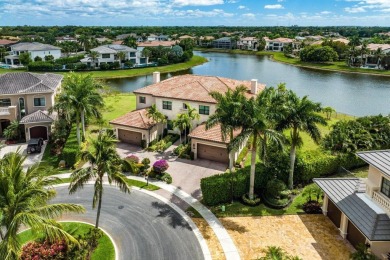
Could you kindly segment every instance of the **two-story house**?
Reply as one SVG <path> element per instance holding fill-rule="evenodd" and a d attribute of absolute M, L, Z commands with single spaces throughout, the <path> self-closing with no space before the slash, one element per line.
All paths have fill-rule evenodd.
<path fill-rule="evenodd" d="M 124 61 L 131 61 L 134 65 L 139 64 L 143 64 L 148 62 L 148 58 L 142 56 L 141 52 L 129 47 L 124 45 L 112 44 L 107 44 L 109 45 L 104 45 L 91 49 L 91 51 L 95 51 L 99 54 L 97 58 L 88 57 L 81 60 L 81 62 L 86 64 L 90 67 L 99 67 L 102 63 L 110 64 L 116 61 L 119 61 L 118 53 L 122 52 L 126 55 Z"/>
<path fill-rule="evenodd" d="M 18 120 L 25 128 L 26 139 L 41 137 L 46 140 L 50 134 L 51 126 L 55 119 L 55 115 L 49 115 L 48 109 L 52 107 L 54 103 L 54 97 L 61 84 L 63 76 L 62 75 L 46 73 L 42 74 L 23 72 L 19 73 L 7 73 L 0 76 L 0 135 L 2 135 L 3 130 L 9 125 L 11 121 Z"/>
<path fill-rule="evenodd" d="M 266 40 L 265 38 L 266 44 L 265 50 L 282 52 L 284 49 L 284 47 L 290 44 L 293 44 L 294 40 L 289 38 L 280 38 L 272 39 L 272 40 L 267 38 Z"/>
<path fill-rule="evenodd" d="M 226 49 L 232 49 L 236 47 L 236 42 L 230 37 L 223 37 L 215 40 L 213 40 L 212 44 L 213 48 Z"/>
<path fill-rule="evenodd" d="M 237 48 L 239 49 L 246 50 L 250 50 L 257 51 L 258 43 L 258 41 L 256 37 L 244 37 L 237 41 Z"/>
<path fill-rule="evenodd" d="M 6 64 L 13 65 L 20 65 L 19 55 L 23 53 L 29 53 L 30 56 L 34 61 L 35 57 L 40 57 L 44 61 L 45 57 L 50 55 L 54 57 L 54 59 L 57 59 L 61 57 L 61 48 L 52 45 L 35 42 L 21 42 L 10 46 L 11 50 L 9 55 L 5 56 L 5 60 Z"/>
<path fill-rule="evenodd" d="M 169 131 L 178 131 L 172 128 L 172 120 L 177 119 L 177 115 L 186 111 L 188 105 L 196 109 L 200 116 L 199 120 L 193 122 L 193 129 L 189 136 L 191 139 L 191 148 L 194 153 L 195 158 L 202 158 L 221 162 L 225 163 L 229 163 L 229 156 L 227 148 L 228 140 L 223 140 L 221 134 L 220 125 L 206 131 L 204 123 L 215 111 L 217 102 L 208 94 L 213 91 L 224 93 L 229 89 L 234 89 L 241 85 L 247 87 L 247 96 L 253 96 L 264 89 L 265 86 L 257 83 L 257 80 L 247 81 L 241 81 L 213 76 L 185 75 L 173 77 L 160 82 L 160 75 L 158 71 L 153 74 L 154 84 L 145 87 L 135 91 L 137 105 L 135 110 L 125 115 L 111 121 L 110 124 L 115 128 L 118 139 L 124 142 L 140 146 L 142 143 L 146 146 L 157 137 L 157 125 L 147 117 L 147 109 L 155 104 L 158 110 L 165 115 L 168 121 L 166 125 Z M 232 157 L 235 161 L 240 151 L 235 151 Z M 159 126 L 160 132 L 163 127 Z"/>
<path fill-rule="evenodd" d="M 358 152 L 356 155 L 369 164 L 368 179 L 348 178 L 318 178 L 313 180 L 324 191 L 323 210 L 323 214 L 328 216 L 331 221 L 339 228 L 341 236 L 349 241 L 355 247 L 360 244 L 365 244 L 370 246 L 372 252 L 381 259 L 388 259 L 385 255 L 390 252 L 390 150 L 380 150 L 376 151 Z"/>

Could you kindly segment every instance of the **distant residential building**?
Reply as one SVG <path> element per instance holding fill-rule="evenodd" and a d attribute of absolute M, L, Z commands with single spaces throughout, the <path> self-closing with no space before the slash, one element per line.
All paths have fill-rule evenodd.
<path fill-rule="evenodd" d="M 96 38 L 97 42 L 99 42 L 100 44 L 105 43 L 112 43 L 112 40 L 106 37 L 98 37 Z"/>
<path fill-rule="evenodd" d="M 0 39 L 0 47 L 8 47 L 18 42 L 19 41 L 15 41 L 4 39 Z"/>
<path fill-rule="evenodd" d="M 137 50 L 141 52 L 146 47 L 156 47 L 160 46 L 168 48 L 170 48 L 178 43 L 175 41 L 147 41 L 145 42 L 141 42 L 137 44 Z"/>
<path fill-rule="evenodd" d="M 225 49 L 232 49 L 236 46 L 236 42 L 234 41 L 229 37 L 224 37 L 217 39 L 212 42 L 214 48 Z"/>
<path fill-rule="evenodd" d="M 70 37 L 68 34 L 67 36 L 57 37 L 55 38 L 57 43 L 70 42 L 77 42 L 77 39 L 73 37 Z"/>
<path fill-rule="evenodd" d="M 186 35 L 182 35 L 184 36 L 181 36 L 178 38 L 181 42 L 181 40 L 190 39 L 194 40 L 197 38 L 192 36 Z"/>
<path fill-rule="evenodd" d="M 258 46 L 258 41 L 256 37 L 243 37 L 245 38 L 241 38 L 238 42 L 237 40 L 237 47 L 238 49 L 247 50 L 252 50 L 256 51 Z"/>
<path fill-rule="evenodd" d="M 147 36 L 147 41 L 157 41 L 158 40 L 158 36 L 154 34 L 149 34 L 151 35 Z"/>
<path fill-rule="evenodd" d="M 20 65 L 19 56 L 20 54 L 25 53 L 29 53 L 32 60 L 36 57 L 40 57 L 42 59 L 46 58 L 44 57 L 50 55 L 51 55 L 56 59 L 60 58 L 61 56 L 61 48 L 52 45 L 39 43 L 37 42 L 21 42 L 11 46 L 11 48 L 10 55 L 6 56 L 5 55 L 5 60 L 6 64 L 13 65 Z"/>
<path fill-rule="evenodd" d="M 148 62 L 148 58 L 142 57 L 141 52 L 127 46 L 123 45 L 117 45 L 112 44 L 108 45 L 103 45 L 96 48 L 91 49 L 91 51 L 95 51 L 99 54 L 97 58 L 93 60 L 90 56 L 81 60 L 82 63 L 87 64 L 87 66 L 92 67 L 100 66 L 102 64 L 110 64 L 120 60 L 118 58 L 118 53 L 121 52 L 125 53 L 125 61 L 130 61 L 134 64 L 143 64 Z"/>
<path fill-rule="evenodd" d="M 213 41 L 215 38 L 212 36 L 200 36 L 198 40 L 197 45 L 203 47 L 207 47 L 211 46 Z"/>
<path fill-rule="evenodd" d="M 142 42 L 143 40 L 142 36 L 138 35 L 134 33 L 129 33 L 131 34 L 123 34 L 116 36 L 116 40 L 123 40 L 129 37 L 131 37 L 135 38 L 137 42 Z"/>
<path fill-rule="evenodd" d="M 294 40 L 289 38 L 280 38 L 272 39 L 272 40 L 267 38 L 266 40 L 265 38 L 266 44 L 265 50 L 282 52 L 284 49 L 284 47 L 290 44 L 293 44 Z"/>
<path fill-rule="evenodd" d="M 169 36 L 167 35 L 161 35 L 157 36 L 157 41 L 169 41 Z"/>

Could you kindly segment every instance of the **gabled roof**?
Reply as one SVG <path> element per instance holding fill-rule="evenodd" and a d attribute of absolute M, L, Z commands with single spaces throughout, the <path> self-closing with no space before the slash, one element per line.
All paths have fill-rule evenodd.
<path fill-rule="evenodd" d="M 142 129 L 149 129 L 155 125 L 157 124 L 151 119 L 147 116 L 147 108 L 143 108 L 145 109 L 141 109 L 130 112 L 124 115 L 109 122 L 110 124 L 124 126 L 137 128 Z"/>
<path fill-rule="evenodd" d="M 145 41 L 147 42 L 143 42 L 137 43 L 138 48 L 139 47 L 156 47 L 161 46 L 166 47 L 170 47 L 174 45 L 176 45 L 176 41 Z"/>
<path fill-rule="evenodd" d="M 386 175 L 390 177 L 390 150 L 373 150 L 375 151 L 371 151 L 357 152 L 357 156 L 368 163 L 376 168 Z"/>
<path fill-rule="evenodd" d="M 63 77 L 62 75 L 48 73 L 42 74 L 26 72 L 13 72 L 0 75 L 0 94 L 36 93 L 43 93 L 54 92 L 55 90 L 60 84 Z"/>
<path fill-rule="evenodd" d="M 320 179 L 312 179 L 327 195 L 332 202 L 338 207 L 359 230 L 371 241 L 390 241 L 390 218 L 377 204 L 372 201 L 364 191 L 365 189 L 361 185 L 361 180 L 357 178 L 318 178 Z"/>
<path fill-rule="evenodd" d="M 251 85 L 251 81 L 243 81 L 213 76 L 185 75 L 173 77 L 155 84 L 136 90 L 134 93 L 152 95 L 156 97 L 162 97 L 183 100 L 217 104 L 216 100 L 210 96 L 210 92 L 215 91 L 222 93 L 226 93 L 228 89 L 234 89 L 241 85 L 245 86 L 248 90 L 247 95 L 249 97 L 254 95 L 250 93 Z M 258 92 L 262 91 L 266 86 L 262 84 L 258 84 Z"/>
<path fill-rule="evenodd" d="M 32 123 L 47 122 L 52 122 L 55 120 L 56 116 L 56 114 L 51 114 L 51 115 L 46 111 L 39 110 L 35 112 L 25 116 L 20 120 L 20 124 Z"/>
<path fill-rule="evenodd" d="M 226 136 L 226 138 L 224 141 L 221 132 L 221 127 L 219 124 L 207 130 L 205 124 L 201 124 L 192 131 L 188 136 L 192 138 L 209 141 L 213 142 L 224 143 L 228 144 L 230 141 L 230 136 Z M 234 137 L 236 137 L 240 132 L 241 131 L 234 131 Z"/>
<path fill-rule="evenodd" d="M 17 51 L 36 51 L 61 50 L 61 48 L 57 47 L 52 45 L 35 42 L 22 42 L 12 45 L 12 50 Z"/>

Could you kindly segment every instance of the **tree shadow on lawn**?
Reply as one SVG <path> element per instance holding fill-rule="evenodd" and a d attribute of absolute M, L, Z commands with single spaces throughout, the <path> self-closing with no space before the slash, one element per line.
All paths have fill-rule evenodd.
<path fill-rule="evenodd" d="M 354 250 L 350 243 L 346 240 L 341 237 L 338 229 L 334 225 L 327 217 L 322 214 L 299 214 L 299 217 L 316 242 L 311 244 L 315 249 L 322 259 L 340 259 L 349 258 L 349 254 Z"/>
<path fill-rule="evenodd" d="M 159 214 L 155 217 L 164 218 L 169 218 L 168 222 L 171 227 L 175 228 L 179 227 L 184 228 L 189 230 L 193 230 L 192 229 L 185 219 L 184 219 L 175 211 L 168 205 L 164 203 L 160 202 L 152 202 L 151 205 L 159 211 Z"/>
<path fill-rule="evenodd" d="M 244 226 L 243 226 L 236 222 L 232 220 L 224 218 L 223 218 L 219 220 L 221 221 L 221 222 L 225 228 L 226 229 L 231 231 L 235 231 L 241 234 L 248 232 L 250 231 Z"/>

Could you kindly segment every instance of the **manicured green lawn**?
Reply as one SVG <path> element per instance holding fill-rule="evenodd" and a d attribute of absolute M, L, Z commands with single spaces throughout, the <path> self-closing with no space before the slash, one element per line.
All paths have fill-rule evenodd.
<path fill-rule="evenodd" d="M 84 73 L 91 74 L 95 78 L 107 79 L 110 78 L 119 78 L 132 77 L 150 74 L 154 72 L 154 71 L 158 71 L 162 73 L 173 72 L 188 69 L 195 66 L 200 65 L 208 61 L 203 57 L 194 55 L 188 62 L 175 64 L 171 65 L 154 67 L 140 68 L 124 70 L 115 70 L 99 71 L 95 71 L 75 72 L 78 73 Z M 4 69 L 0 69 L 0 74 L 10 72 L 22 72 L 27 70 Z M 69 72 L 54 72 L 60 74 L 66 74 Z"/>
<path fill-rule="evenodd" d="M 149 183 L 148 186 L 146 182 L 139 181 L 137 180 L 128 179 L 125 181 L 129 184 L 128 185 L 141 188 L 146 190 L 153 191 L 161 189 L 159 187 Z"/>
<path fill-rule="evenodd" d="M 305 214 L 302 208 L 303 204 L 307 201 L 307 199 L 302 192 L 296 196 L 291 204 L 287 208 L 283 209 L 272 209 L 264 205 L 263 203 L 257 206 L 253 207 L 247 206 L 238 201 L 236 201 L 231 204 L 225 204 L 225 212 L 222 212 L 221 206 L 209 207 L 210 210 L 218 217 L 223 217 L 246 216 L 261 216 L 282 215 L 301 214 Z M 311 184 L 305 187 L 309 187 L 316 184 Z"/>
<path fill-rule="evenodd" d="M 112 242 L 108 236 L 104 232 L 104 234 L 99 240 L 99 245 L 95 250 L 92 255 L 91 260 L 98 260 L 102 259 L 113 260 L 115 259 L 115 251 L 114 246 Z M 89 224 L 74 222 L 62 222 L 61 225 L 63 226 L 64 230 L 73 235 L 73 236 L 82 235 L 88 232 L 94 226 Z M 20 240 L 21 244 L 24 244 L 28 242 L 36 239 L 42 237 L 42 234 L 33 234 L 30 230 L 26 230 L 18 235 Z"/>

